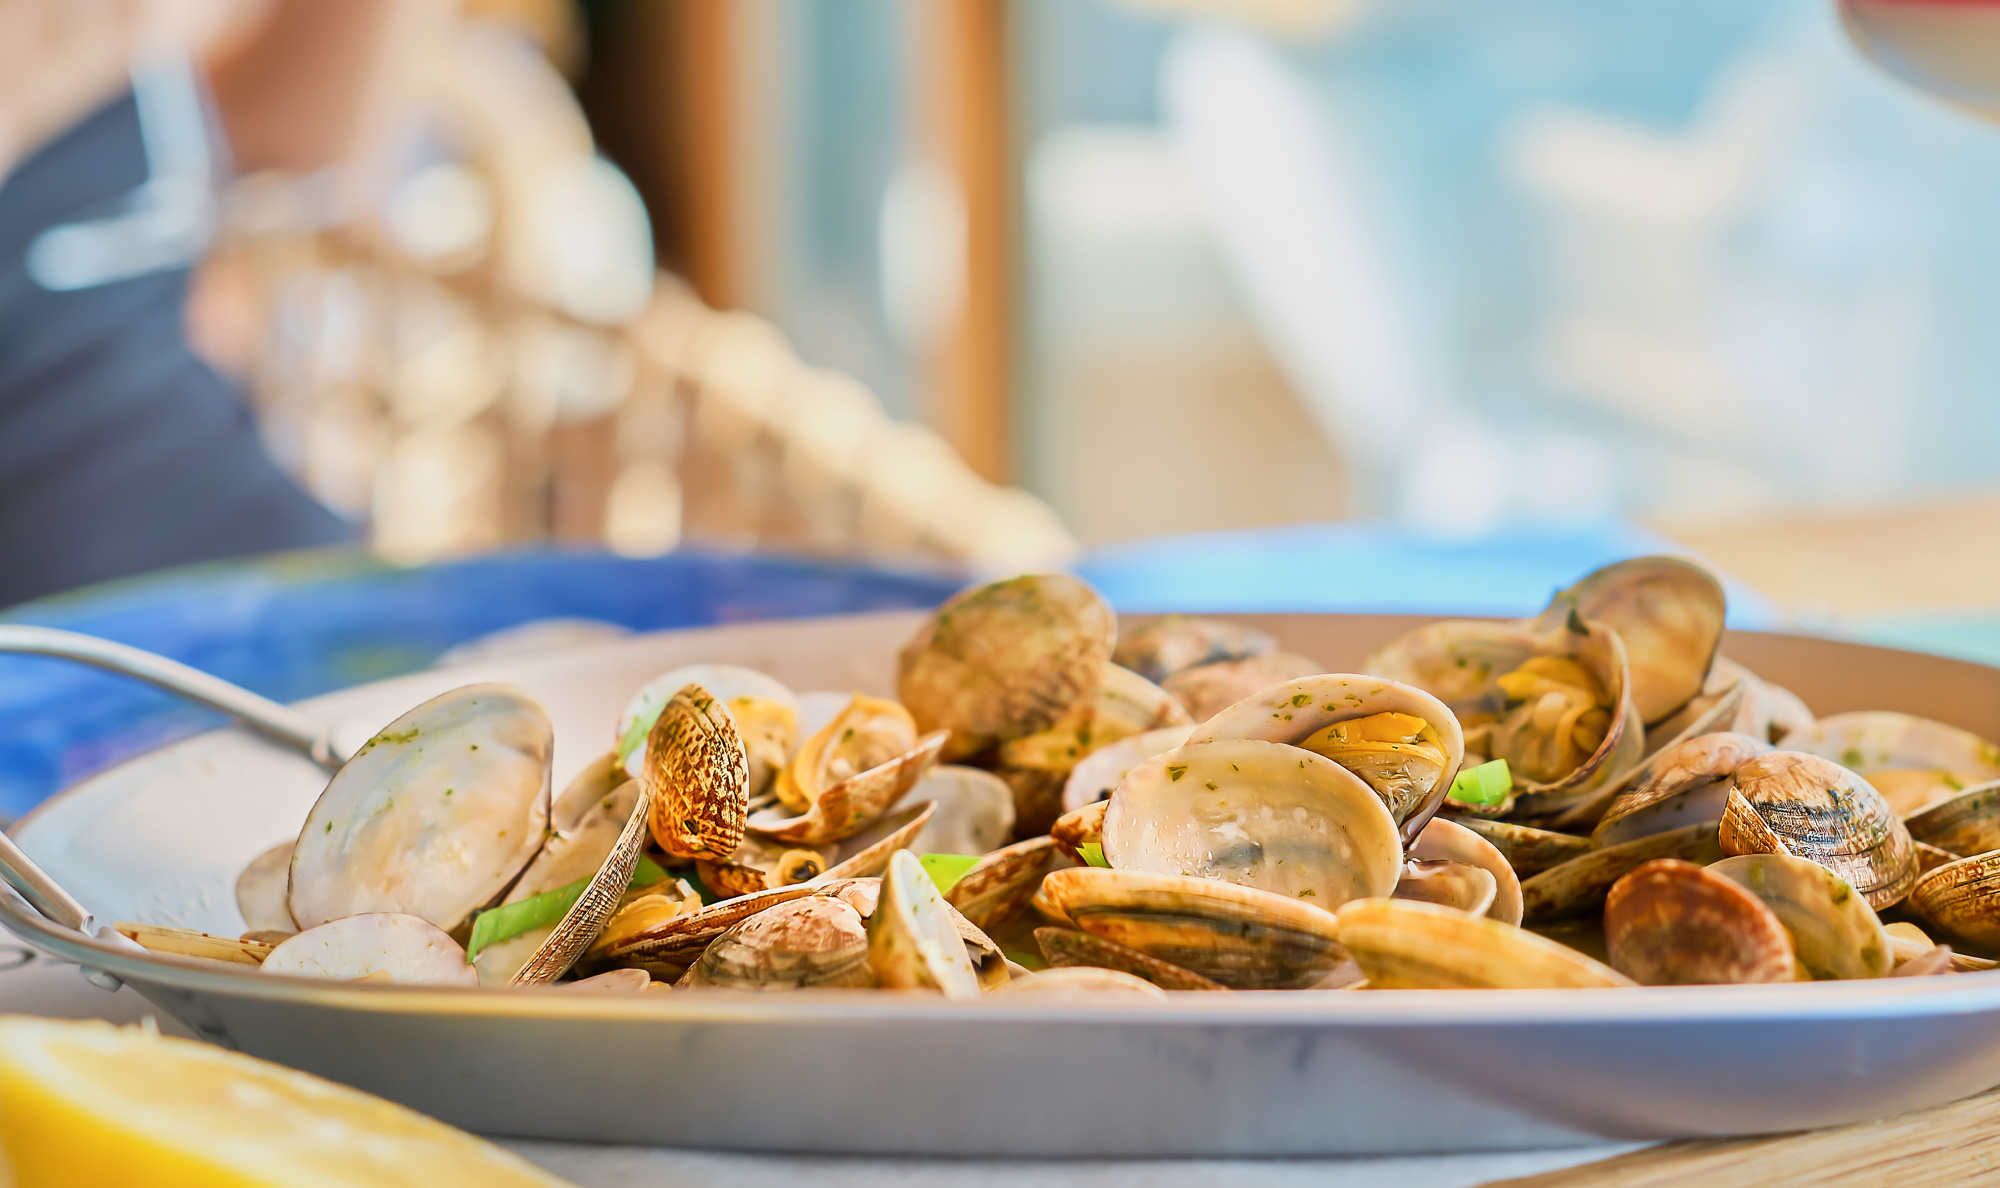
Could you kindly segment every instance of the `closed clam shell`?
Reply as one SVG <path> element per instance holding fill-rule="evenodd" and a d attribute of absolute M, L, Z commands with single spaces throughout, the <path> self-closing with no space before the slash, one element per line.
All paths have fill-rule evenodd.
<path fill-rule="evenodd" d="M 1051 837 L 1032 838 L 985 855 L 957 881 L 945 895 L 948 902 L 981 929 L 989 930 L 1009 921 L 1026 909 L 1046 873 L 1069 861 Z"/>
<path fill-rule="evenodd" d="M 1969 856 L 2000 849 L 2000 779 L 1974 786 L 1905 817 L 1905 825 L 1913 839 L 1960 856 Z"/>
<path fill-rule="evenodd" d="M 1080 699 L 1052 727 L 1001 744 L 995 761 L 1002 766 L 1030 767 L 1068 772 L 1093 751 L 1126 738 L 1156 730 L 1193 726 L 1186 710 L 1175 697 L 1138 674 L 1115 664 L 1106 664 L 1097 688 L 1090 696 Z"/>
<path fill-rule="evenodd" d="M 893 989 L 924 989 L 940 991 L 948 998 L 973 998 L 981 993 L 980 982 L 949 908 L 916 858 L 905 850 L 894 853 L 882 880 L 879 903 L 867 921 L 868 959 L 882 987 Z"/>
<path fill-rule="evenodd" d="M 521 689 L 486 683 L 456 689 L 415 707 L 377 734 L 333 776 L 308 816 L 292 854 L 288 905 L 302 930 L 357 913 L 398 913 L 419 916 L 449 933 L 503 892 L 541 848 L 549 820 L 553 728 L 542 706 Z"/>
<path fill-rule="evenodd" d="M 1435 749 L 1442 752 L 1442 763 L 1416 762 L 1413 748 L 1398 747 L 1384 754 L 1379 745 L 1357 744 L 1347 748 L 1313 748 L 1363 778 L 1383 799 L 1407 841 L 1415 837 L 1443 801 L 1464 757 L 1464 739 L 1457 720 L 1443 703 L 1423 690 L 1379 677 L 1344 674 L 1322 674 L 1289 681 L 1261 691 L 1220 712 L 1196 728 L 1189 738 L 1190 745 L 1232 739 L 1249 739 L 1305 746 L 1328 727 L 1382 714 L 1398 714 L 1422 721 L 1435 736 Z"/>
<path fill-rule="evenodd" d="M 690 684 L 698 685 L 728 706 L 745 750 L 750 790 L 753 795 L 766 789 L 789 755 L 797 734 L 800 708 L 797 697 L 783 683 L 755 669 L 729 664 L 698 664 L 679 667 L 649 681 L 630 699 L 617 724 L 616 760 L 636 778 L 642 774 L 642 752 L 661 710 L 675 694 Z"/>
<path fill-rule="evenodd" d="M 1066 779 L 1063 788 L 1063 806 L 1065 815 L 1096 801 L 1107 800 L 1118 784 L 1131 769 L 1147 759 L 1186 744 L 1193 726 L 1181 725 L 1151 730 L 1119 740 L 1092 752 L 1077 762 Z"/>
<path fill-rule="evenodd" d="M 1735 788 L 1762 816 L 1790 853 L 1822 864 L 1840 875 L 1876 909 L 1895 903 L 1907 894 L 1916 878 L 1916 863 L 1909 832 L 1880 794 L 1864 778 L 1832 761 L 1800 752 L 1778 751 L 1748 759 L 1734 773 Z"/>
<path fill-rule="evenodd" d="M 1457 822 L 1441 818 L 1433 818 L 1407 850 L 1411 859 L 1427 861 L 1449 861 L 1476 866 L 1488 872 L 1494 880 L 1494 896 L 1484 913 L 1507 924 L 1520 924 L 1523 913 L 1523 903 L 1519 878 L 1505 856 L 1482 835 Z"/>
<path fill-rule="evenodd" d="M 1404 864 L 1403 874 L 1391 896 L 1396 899 L 1434 904 L 1474 915 L 1486 915 L 1496 896 L 1496 880 L 1491 872 L 1479 866 L 1448 860 L 1412 860 Z"/>
<path fill-rule="evenodd" d="M 1630 668 L 1632 699 L 1642 721 L 1649 725 L 1667 718 L 1701 693 L 1724 630 L 1725 598 L 1721 583 L 1712 571 L 1692 560 L 1670 556 L 1648 556 L 1619 561 L 1596 570 L 1556 596 L 1539 619 L 1544 629 L 1555 627 L 1571 615 L 1604 623 L 1622 639 Z"/>
<path fill-rule="evenodd" d="M 1704 865 L 1724 857 L 1717 843 L 1717 821 L 1711 820 L 1649 835 L 1621 845 L 1595 849 L 1522 881 L 1524 919 L 1531 922 L 1561 919 L 1594 913 L 1601 908 L 1611 887 L 1622 877 L 1646 862 L 1660 858 L 1676 858 Z"/>
<path fill-rule="evenodd" d="M 1814 979 L 1873 978 L 1889 972 L 1894 953 L 1880 919 L 1861 896 L 1837 874 L 1817 862 L 1779 854 L 1755 854 L 1726 858 L 1707 867 L 1710 873 L 1735 881 L 1765 903 L 1778 917 L 1792 937 L 1794 955 Z"/>
<path fill-rule="evenodd" d="M 1370 989 L 1492 989 L 1620 987 L 1634 985 L 1624 975 L 1568 947 L 1488 917 L 1470 915 L 1437 905 L 1393 899 L 1366 899 L 1345 904 L 1335 912 L 1339 939 L 1366 973 Z"/>
<path fill-rule="evenodd" d="M 1519 878 L 1524 879 L 1594 849 L 1594 843 L 1587 837 L 1510 822 L 1469 815 L 1453 815 L 1448 819 L 1486 840 L 1503 856 Z"/>
<path fill-rule="evenodd" d="M 1112 969 L 1086 966 L 1070 966 L 1034 972 L 1014 979 L 999 991 L 1012 995 L 1051 995 L 1062 996 L 1112 994 L 1151 998 L 1165 998 L 1165 993 L 1158 986 L 1127 973 Z"/>
<path fill-rule="evenodd" d="M 2000 955 L 2000 850 L 1964 858 L 1933 869 L 1918 879 L 1909 897 L 1908 906 L 1947 941 L 1981 955 Z"/>
<path fill-rule="evenodd" d="M 1293 898 L 1210 879 L 1085 867 L 1054 871 L 1043 880 L 1043 891 L 1058 910 L 1080 930 L 1200 974 L 1223 985 L 1240 989 L 1295 989 L 1314 985 L 1350 960 L 1337 939 L 1335 921 L 1329 913 Z"/>
<path fill-rule="evenodd" d="M 248 865 L 239 877 L 235 887 L 236 900 L 245 922 L 245 931 L 265 933 L 270 932 L 294 933 L 299 930 L 291 916 L 288 904 L 290 864 L 296 841 L 286 841 L 272 847 L 261 854 Z"/>
<path fill-rule="evenodd" d="M 685 986 L 767 991 L 817 987 L 867 987 L 876 981 L 869 960 L 868 934 L 855 908 L 832 896 L 810 896 L 770 906 L 730 927 L 711 942 L 688 971 Z"/>
<path fill-rule="evenodd" d="M 890 809 L 890 813 L 927 799 L 937 804 L 937 811 L 909 847 L 918 853 L 983 854 L 1005 845 L 1011 836 L 1016 822 L 1012 791 L 1004 781 L 981 769 L 950 765 L 932 768 Z"/>
<path fill-rule="evenodd" d="M 1218 662 L 1237 660 L 1278 651 L 1277 641 L 1265 632 L 1243 625 L 1199 617 L 1168 615 L 1123 632 L 1111 659 L 1156 683 L 1184 670 Z"/>
<path fill-rule="evenodd" d="M 649 734 L 643 760 L 643 781 L 651 790 L 650 827 L 655 842 L 671 857 L 727 859 L 741 843 L 748 809 L 748 769 L 742 741 L 725 705 L 698 685 L 691 684 L 674 693 L 662 709 Z"/>
<path fill-rule="evenodd" d="M 1235 660 L 1222 661 L 1184 670 L 1165 679 L 1161 687 L 1179 700 L 1195 723 L 1204 722 L 1218 712 L 1272 685 L 1326 671 L 1326 665 L 1307 657 L 1287 652 L 1276 652 Z"/>
<path fill-rule="evenodd" d="M 1810 729 L 1787 737 L 1787 748 L 1826 758 L 1860 774 L 1884 797 L 1897 815 L 1906 817 L 1976 785 L 2000 779 L 2000 747 L 1968 731 L 1914 715 L 1887 711 L 1866 711 L 1837 714 L 1815 721 Z"/>
<path fill-rule="evenodd" d="M 970 588 L 948 599 L 902 650 L 899 659 L 898 696 L 924 732 L 942 729 L 952 732 L 942 757 L 948 763 L 1054 725 L 1073 704 L 1096 689 L 1115 642 L 1115 618 L 1100 596 L 1085 583 L 1063 574 L 1029 574 Z"/>
<path fill-rule="evenodd" d="M 1750 803 L 1732 787 L 1728 794 L 1718 832 L 1718 846 L 1729 856 L 1764 853 L 1790 854 L 1789 848 Z"/>
<path fill-rule="evenodd" d="M 272 949 L 261 964 L 262 972 L 278 975 L 350 981 L 376 981 L 409 984 L 477 985 L 477 976 L 459 945 L 429 921 L 405 913 L 363 913 L 343 917 L 302 931 Z"/>
<path fill-rule="evenodd" d="M 1227 987 L 1195 972 L 1086 932 L 1057 927 L 1035 929 L 1036 942 L 1051 967 L 1088 966 L 1117 970 L 1142 979 L 1165 990 L 1224 991 Z"/>
<path fill-rule="evenodd" d="M 1353 774 L 1323 757 L 1280 743 L 1234 739 L 1186 746 L 1150 759 L 1131 771 L 1111 797 L 1102 828 L 1104 856 L 1114 869 L 1217 879 L 1331 907 L 1352 898 L 1389 894 L 1397 881 L 1402 855 L 1396 826 L 1382 800 Z"/>
<path fill-rule="evenodd" d="M 1591 835 L 1603 844 L 1616 844 L 1658 829 L 1632 830 L 1625 822 L 1708 786 L 1724 783 L 1749 759 L 1772 751 L 1771 745 L 1751 736 L 1730 732 L 1702 734 L 1679 742 L 1644 760 L 1627 786 L 1607 807 Z M 1662 814 L 1648 814 L 1656 819 Z"/>
<path fill-rule="evenodd" d="M 1618 880 L 1607 897 L 1604 921 L 1611 966 L 1643 985 L 1730 984 L 1792 981 L 1794 956 L 1791 937 L 1775 913 L 1736 882 L 1696 865 L 1672 858 L 1649 861 Z"/>

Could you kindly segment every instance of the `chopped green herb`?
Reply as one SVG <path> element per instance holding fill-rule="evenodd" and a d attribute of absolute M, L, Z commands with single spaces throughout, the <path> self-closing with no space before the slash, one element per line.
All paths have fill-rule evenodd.
<path fill-rule="evenodd" d="M 533 929 L 559 923 L 591 881 L 587 877 L 550 891 L 479 913 L 476 917 L 467 948 L 468 962 L 487 946 L 517 937 Z"/>
<path fill-rule="evenodd" d="M 1101 842 L 1091 842 L 1082 844 L 1077 847 L 1078 854 L 1088 866 L 1104 868 L 1109 868 L 1109 864 L 1104 856 Z"/>
<path fill-rule="evenodd" d="M 1188 766 L 1184 765 L 1172 765 L 1168 766 L 1167 770 L 1170 777 L 1170 782 L 1177 782 L 1186 772 Z"/>
<path fill-rule="evenodd" d="M 1501 803 L 1512 788 L 1511 774 L 1504 759 L 1497 759 L 1459 773 L 1447 795 L 1452 799 L 1465 803 L 1485 806 Z"/>

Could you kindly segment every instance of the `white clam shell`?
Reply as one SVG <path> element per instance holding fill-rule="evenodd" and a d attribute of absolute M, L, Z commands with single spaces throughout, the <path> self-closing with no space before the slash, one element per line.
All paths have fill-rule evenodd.
<path fill-rule="evenodd" d="M 307 930 L 274 947 L 260 968 L 270 974 L 340 980 L 378 980 L 402 983 L 477 985 L 478 978 L 473 966 L 467 963 L 464 951 L 447 934 L 422 918 L 400 913 L 366 913 L 340 918 Z"/>
<path fill-rule="evenodd" d="M 937 809 L 909 847 L 916 853 L 980 855 L 1004 846 L 1011 835 L 1015 818 L 1013 791 L 1006 782 L 988 772 L 974 768 L 949 765 L 935 768 L 921 779 L 888 811 L 890 815 L 927 800 L 936 802 Z"/>
<path fill-rule="evenodd" d="M 1970 732 L 1919 716 L 1889 711 L 1864 711 L 1838 714 L 1816 720 L 1810 729 L 1787 734 L 1785 747 L 1834 761 L 1867 778 L 1902 817 L 1909 815 L 1975 785 L 2000 779 L 2000 747 Z"/>
<path fill-rule="evenodd" d="M 1105 746 L 1087 755 L 1075 765 L 1065 784 L 1062 802 L 1066 813 L 1101 799 L 1106 799 L 1132 768 L 1147 759 L 1185 744 L 1194 730 L 1193 726 L 1177 725 L 1144 732 Z"/>

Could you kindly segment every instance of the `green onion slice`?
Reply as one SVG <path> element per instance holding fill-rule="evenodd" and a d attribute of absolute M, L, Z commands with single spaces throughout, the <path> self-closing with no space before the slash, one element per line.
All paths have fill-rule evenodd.
<path fill-rule="evenodd" d="M 936 886 L 940 894 L 948 893 L 963 877 L 968 871 L 980 861 L 981 856 L 938 853 L 928 853 L 919 856 L 919 861 Z"/>
<path fill-rule="evenodd" d="M 1448 793 L 1449 798 L 1464 803 L 1486 806 L 1502 803 L 1512 787 L 1512 777 L 1505 759 L 1496 759 L 1459 773 Z"/>
<path fill-rule="evenodd" d="M 1088 866 L 1107 868 L 1110 866 L 1103 853 L 1102 844 L 1098 842 L 1080 844 L 1077 849 L 1079 855 Z"/>
<path fill-rule="evenodd" d="M 486 947 L 512 939 L 538 927 L 552 926 L 560 921 L 580 897 L 590 880 L 587 876 L 564 886 L 481 912 L 476 917 L 467 948 L 468 961 Z M 668 877 L 668 872 L 647 856 L 640 855 L 629 887 L 649 886 Z"/>

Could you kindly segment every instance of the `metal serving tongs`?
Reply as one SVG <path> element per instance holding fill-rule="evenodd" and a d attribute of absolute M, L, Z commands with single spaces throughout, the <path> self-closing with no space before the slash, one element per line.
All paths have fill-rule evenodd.
<path fill-rule="evenodd" d="M 0 652 L 65 658 L 131 677 L 231 716 L 251 730 L 300 753 L 329 770 L 336 770 L 351 756 L 353 748 L 336 742 L 330 725 L 319 723 L 292 709 L 216 677 L 154 653 L 88 635 L 37 626 L 0 624 Z M 19 848 L 4 832 L 0 832 L 0 876 L 46 919 L 92 939 L 117 943 L 126 939 L 109 928 L 97 925 L 85 908 Z M 85 970 L 93 982 L 115 989 L 116 979 L 97 971 Z"/>

